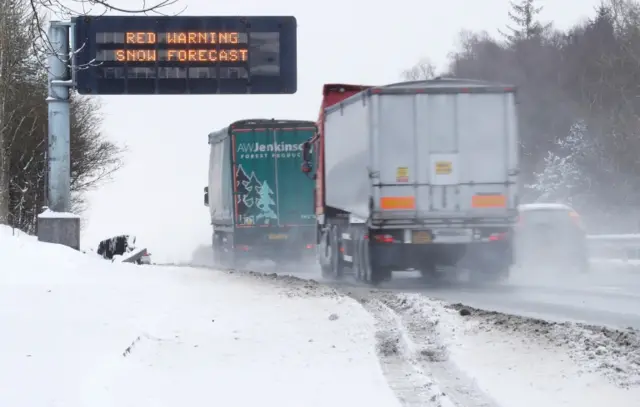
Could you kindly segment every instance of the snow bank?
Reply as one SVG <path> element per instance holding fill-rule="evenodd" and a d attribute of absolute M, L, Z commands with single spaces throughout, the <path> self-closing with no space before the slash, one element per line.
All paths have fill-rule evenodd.
<path fill-rule="evenodd" d="M 538 407 L 543 405 L 593 407 L 605 405 L 635 406 L 640 395 L 640 342 L 635 332 L 612 331 L 605 328 L 556 323 L 479 310 L 458 304 L 453 306 L 415 294 L 384 296 L 384 302 L 404 317 L 406 327 L 429 325 L 436 333 L 437 355 L 451 362 L 473 379 L 480 389 L 494 398 L 499 405 L 525 407 Z"/>
<path fill-rule="evenodd" d="M 67 283 L 76 279 L 96 278 L 90 273 L 71 274 L 73 280 L 68 273 L 94 269 L 103 270 L 105 263 L 100 257 L 87 255 L 62 245 L 43 243 L 39 242 L 35 236 L 28 235 L 17 229 L 13 229 L 4 225 L 0 225 L 0 265 L 1 263 L 0 274 L 2 283 Z"/>
<path fill-rule="evenodd" d="M 13 236 L 10 229 L 0 227 L 0 361 L 0 406 L 40 406 L 49 405 L 109 407 L 116 406 L 252 406 L 313 407 L 365 405 L 375 407 L 394 407 L 399 405 L 386 382 L 375 354 L 374 320 L 355 302 L 328 289 L 311 288 L 265 277 L 255 278 L 200 269 L 161 267 L 145 267 L 109 262 L 57 245 L 40 243 L 30 236 Z"/>

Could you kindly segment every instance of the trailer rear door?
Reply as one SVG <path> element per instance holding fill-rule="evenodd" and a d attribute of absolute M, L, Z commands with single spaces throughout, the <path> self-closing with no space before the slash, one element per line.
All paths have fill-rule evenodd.
<path fill-rule="evenodd" d="M 302 144 L 315 134 L 315 124 L 285 124 L 281 126 L 257 126 L 253 128 L 238 128 L 233 130 L 232 145 L 234 168 L 235 224 L 243 226 L 315 226 L 315 218 L 313 202 L 314 181 L 300 171 Z"/>
<path fill-rule="evenodd" d="M 459 86 L 445 85 L 439 87 L 412 89 L 381 88 L 378 93 L 374 90 L 371 107 L 373 120 L 374 166 L 379 167 L 377 195 L 380 212 L 399 215 L 413 213 L 421 217 L 437 218 L 506 217 L 517 208 L 517 191 L 518 143 L 515 95 L 512 89 L 483 86 L 463 88 Z"/>

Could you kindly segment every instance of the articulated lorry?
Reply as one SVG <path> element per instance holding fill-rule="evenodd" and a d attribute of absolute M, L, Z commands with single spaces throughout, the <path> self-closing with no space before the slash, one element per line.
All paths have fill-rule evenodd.
<path fill-rule="evenodd" d="M 313 176 L 299 172 L 303 143 L 316 133 L 316 124 L 310 121 L 267 119 L 240 120 L 209 135 L 210 152 L 208 185 L 205 189 L 205 203 L 209 208 L 212 227 L 212 244 L 215 261 L 226 267 L 241 267 L 249 261 L 267 259 L 279 263 L 298 262 L 315 255 L 315 216 L 313 208 Z"/>
<path fill-rule="evenodd" d="M 469 80 L 438 78 L 433 80 L 405 82 L 379 87 L 341 84 L 325 85 L 318 127 L 320 132 L 304 144 L 302 172 L 315 174 L 316 186 L 317 254 L 324 278 L 338 278 L 351 271 L 357 279 L 375 284 L 391 278 L 392 272 L 410 269 L 418 270 L 426 277 L 440 278 L 443 272 L 467 272 L 474 281 L 495 281 L 506 277 L 513 262 L 512 229 L 517 219 L 519 147 L 515 90 L 512 86 Z"/>

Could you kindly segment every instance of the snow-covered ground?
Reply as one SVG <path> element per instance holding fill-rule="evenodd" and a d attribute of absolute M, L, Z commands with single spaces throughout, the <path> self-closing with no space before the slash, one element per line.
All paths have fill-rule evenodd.
<path fill-rule="evenodd" d="M 480 394 L 489 395 L 496 405 L 526 407 L 555 406 L 570 406 L 593 407 L 607 405 L 636 406 L 640 396 L 640 343 L 635 332 L 623 332 L 566 323 L 560 324 L 491 312 L 482 311 L 459 305 L 452 306 L 414 294 L 382 296 L 379 301 L 397 314 L 407 328 L 409 340 L 414 340 L 421 352 L 427 354 L 437 367 L 431 368 L 453 372 L 457 382 L 469 380 Z"/>
<path fill-rule="evenodd" d="M 265 280 L 201 269 L 138 266 L 108 262 L 55 245 L 38 243 L 28 236 L 12 237 L 11 230 L 0 226 L 0 365 L 0 406 L 235 406 L 346 406 L 361 405 L 387 407 L 399 405 L 386 383 L 375 353 L 373 319 L 354 301 L 329 290 L 307 293 L 303 286 L 290 287 L 275 280 Z"/>
<path fill-rule="evenodd" d="M 248 272 L 225 272 L 202 268 L 142 266 L 110 262 L 57 245 L 43 244 L 26 235 L 14 236 L 9 228 L 0 227 L 0 402 L 0 406 L 88 406 L 95 407 L 148 406 L 343 406 L 528 407 L 551 406 L 588 407 L 609 404 L 619 407 L 635 407 L 640 397 L 640 342 L 635 331 L 617 331 L 571 324 L 558 324 L 446 304 L 417 294 L 390 293 L 361 287 L 333 288 L 310 280 Z"/>

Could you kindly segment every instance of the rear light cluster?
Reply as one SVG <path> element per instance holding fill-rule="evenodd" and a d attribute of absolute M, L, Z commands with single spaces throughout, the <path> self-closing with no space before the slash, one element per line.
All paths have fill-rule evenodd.
<path fill-rule="evenodd" d="M 393 243 L 394 241 L 394 237 L 388 234 L 382 234 L 380 235 L 375 235 L 373 236 L 375 241 L 381 243 Z"/>
<path fill-rule="evenodd" d="M 578 227 L 582 229 L 583 228 L 583 224 L 581 218 L 577 212 L 572 211 L 568 213 L 570 214 L 569 215 L 574 222 L 575 222 Z"/>
<path fill-rule="evenodd" d="M 508 235 L 508 233 L 506 232 L 501 232 L 499 233 L 492 233 L 489 237 L 489 241 L 499 241 L 507 239 Z"/>
<path fill-rule="evenodd" d="M 568 214 L 569 216 L 576 225 L 582 229 L 584 228 L 580 215 L 576 212 L 571 210 Z M 516 223 L 517 225 L 521 225 L 524 223 L 521 215 L 516 216 Z"/>

